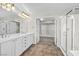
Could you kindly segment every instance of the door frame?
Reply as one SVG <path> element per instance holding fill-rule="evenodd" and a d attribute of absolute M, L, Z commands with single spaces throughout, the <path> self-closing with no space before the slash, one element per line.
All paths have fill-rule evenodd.
<path fill-rule="evenodd" d="M 68 16 L 73 18 L 70 20 L 72 21 L 71 24 L 72 22 L 72 27 L 71 36 L 72 34 L 71 39 L 72 37 L 71 44 L 71 50 L 75 49 L 74 48 L 74 22 L 73 15 L 66 15 L 66 44 L 69 44 L 67 43 L 68 39 L 67 37 L 68 37 L 67 33 L 68 35 L 68 25 L 67 27 L 68 22 L 67 24 L 68 20 L 67 18 Z M 68 56 L 68 45 L 66 45 L 66 53 Z"/>

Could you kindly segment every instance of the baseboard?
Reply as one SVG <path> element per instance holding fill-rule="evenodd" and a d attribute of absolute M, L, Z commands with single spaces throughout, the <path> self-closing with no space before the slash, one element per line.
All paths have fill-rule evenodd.
<path fill-rule="evenodd" d="M 64 51 L 61 46 L 58 46 L 61 50 L 65 57 L 66 56 L 67 56 L 65 52 Z"/>
<path fill-rule="evenodd" d="M 41 35 L 40 37 L 51 37 L 51 38 L 56 36 L 45 36 Z"/>

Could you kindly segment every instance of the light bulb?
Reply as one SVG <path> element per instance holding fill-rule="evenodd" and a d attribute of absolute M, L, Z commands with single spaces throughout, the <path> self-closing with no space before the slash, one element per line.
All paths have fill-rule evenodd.
<path fill-rule="evenodd" d="M 9 3 L 8 3 L 5 5 L 9 8 L 11 8 L 11 4 Z"/>
<path fill-rule="evenodd" d="M 9 11 L 11 10 L 11 5 L 12 4 L 8 3 L 6 5 L 6 10 Z"/>
<path fill-rule="evenodd" d="M 15 10 L 15 5 L 13 3 L 11 6 L 12 11 L 13 10 Z"/>
<path fill-rule="evenodd" d="M 4 4 L 6 3 L 2 4 L 2 8 L 5 9 L 6 9 L 6 4 Z"/>
<path fill-rule="evenodd" d="M 15 10 L 15 8 L 16 7 L 12 6 L 12 10 Z"/>

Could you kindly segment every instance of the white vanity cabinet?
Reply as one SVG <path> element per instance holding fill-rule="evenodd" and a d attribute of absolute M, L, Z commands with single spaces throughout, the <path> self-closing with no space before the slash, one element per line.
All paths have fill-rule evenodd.
<path fill-rule="evenodd" d="M 9 40 L 11 41 L 7 41 L 0 44 L 1 45 L 0 48 L 0 53 L 1 51 L 0 55 L 5 56 L 11 56 L 15 55 L 15 40 Z"/>
<path fill-rule="evenodd" d="M 29 39 L 29 45 L 32 45 L 34 40 L 32 39 L 34 38 L 33 34 L 30 34 Z"/>
<path fill-rule="evenodd" d="M 27 36 L 24 36 L 23 39 L 23 50 L 26 50 L 28 47 L 28 40 L 29 40 Z"/>
<path fill-rule="evenodd" d="M 15 52 L 17 56 L 20 55 L 26 50 L 33 44 L 33 34 L 28 34 L 30 35 L 25 35 L 16 39 L 16 52 Z"/>
<path fill-rule="evenodd" d="M 17 56 L 21 54 L 22 54 L 23 50 L 23 41 L 22 43 L 23 38 L 21 37 L 17 38 L 16 37 L 15 46 L 15 55 Z"/>
<path fill-rule="evenodd" d="M 23 38 L 23 49 L 25 50 L 29 48 L 33 43 L 33 35 L 31 34 L 26 36 Z"/>
<path fill-rule="evenodd" d="M 20 55 L 26 50 L 33 44 L 33 34 L 30 34 L 30 33 L 29 34 L 20 34 L 19 36 L 15 36 L 11 38 L 6 38 L 6 39 L 0 39 L 3 40 L 3 41 L 0 41 L 0 55 L 2 55 L 2 56 L 18 56 Z M 4 40 L 6 40 L 5 42 Z M 4 41 L 4 42 L 3 41 Z"/>

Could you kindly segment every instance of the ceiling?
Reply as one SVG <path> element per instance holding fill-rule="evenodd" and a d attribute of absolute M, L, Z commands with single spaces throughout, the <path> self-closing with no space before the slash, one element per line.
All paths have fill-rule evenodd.
<path fill-rule="evenodd" d="M 29 9 L 32 13 L 32 15 L 39 17 L 52 16 L 60 15 L 64 15 L 73 8 L 78 7 L 79 7 L 79 3 L 25 3 L 25 5 L 24 3 L 25 7 Z"/>
<path fill-rule="evenodd" d="M 22 12 L 20 11 L 31 12 L 32 13 L 32 16 L 35 16 L 35 17 L 57 16 L 57 15 L 60 15 L 61 16 L 61 15 L 65 15 L 68 11 L 70 11 L 72 8 L 79 7 L 79 3 L 15 3 L 15 5 L 19 8 L 17 8 L 16 13 Z M 10 12 L 7 12 L 6 11 L 4 12 L 4 10 L 0 9 L 1 12 L 0 13 L 1 16 L 0 17 L 10 13 Z M 6 12 L 6 14 L 5 13 Z M 29 14 L 30 14 L 30 13 Z"/>

